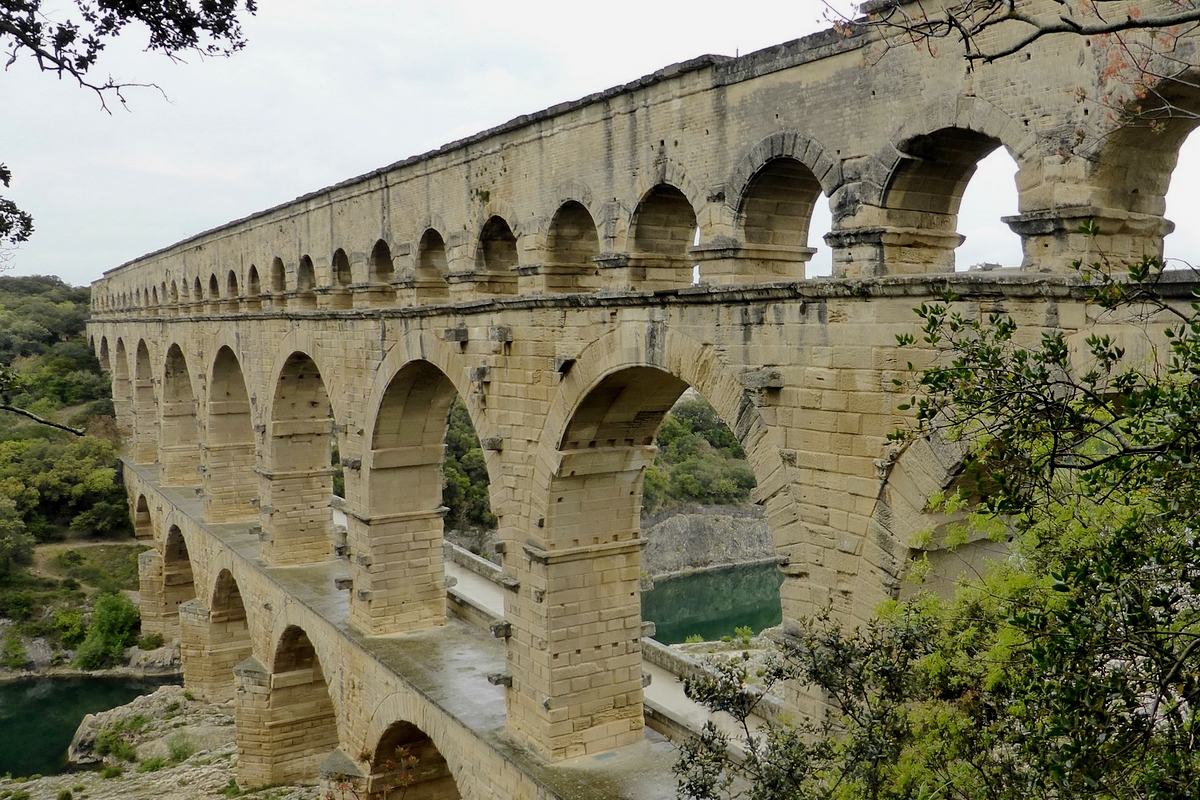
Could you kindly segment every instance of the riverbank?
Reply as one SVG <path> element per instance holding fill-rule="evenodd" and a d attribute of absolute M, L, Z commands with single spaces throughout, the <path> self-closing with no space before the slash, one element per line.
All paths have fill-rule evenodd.
<path fill-rule="evenodd" d="M 69 659 L 64 663 L 54 663 L 52 649 L 43 641 L 36 639 L 27 642 L 27 653 L 32 654 L 22 669 L 0 668 L 0 683 L 4 683 L 33 678 L 93 677 L 178 678 L 182 681 L 182 668 L 178 642 L 151 650 L 141 650 L 136 645 L 127 649 L 124 662 L 113 667 L 100 670 L 87 671 L 71 666 Z M 73 651 L 66 651 L 67 657 L 73 656 Z"/>
<path fill-rule="evenodd" d="M 180 686 L 164 686 L 123 706 L 85 717 L 70 748 L 74 763 L 91 767 L 56 775 L 20 779 L 0 778 L 0 795 L 10 800 L 62 798 L 97 800 L 191 800 L 202 797 L 252 797 L 267 800 L 318 800 L 322 794 L 317 786 L 241 787 L 236 782 L 237 755 L 232 704 L 213 705 L 196 699 Z M 106 744 L 97 747 L 103 733 Z"/>

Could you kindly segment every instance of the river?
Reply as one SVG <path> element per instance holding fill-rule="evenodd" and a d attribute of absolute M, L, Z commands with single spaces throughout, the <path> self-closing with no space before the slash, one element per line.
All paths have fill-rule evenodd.
<path fill-rule="evenodd" d="M 166 683 L 178 682 L 178 678 L 159 679 L 130 677 L 40 677 L 0 683 L 0 774 L 8 773 L 17 776 L 55 773 L 67 767 L 66 752 L 75 731 L 85 715 L 122 705 Z"/>
<path fill-rule="evenodd" d="M 655 639 L 664 644 L 680 643 L 690 636 L 697 635 L 708 641 L 718 640 L 725 636 L 732 636 L 736 627 L 751 627 L 755 633 L 781 622 L 779 590 L 784 577 L 773 563 L 761 565 L 749 565 L 656 580 L 653 590 L 642 593 L 642 618 L 656 623 Z"/>

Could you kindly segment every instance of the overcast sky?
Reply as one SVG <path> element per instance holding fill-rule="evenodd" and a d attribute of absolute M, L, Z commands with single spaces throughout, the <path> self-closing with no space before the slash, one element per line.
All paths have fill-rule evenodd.
<path fill-rule="evenodd" d="M 36 233 L 16 254 L 14 274 L 56 274 L 73 284 L 87 284 L 114 266 L 212 227 L 556 103 L 581 97 L 704 53 L 743 54 L 825 28 L 820 0 L 655 2 L 614 0 L 594 6 L 532 0 L 407 2 L 375 0 L 261 0 L 258 15 L 246 20 L 247 49 L 230 59 L 191 59 L 183 65 L 139 50 L 144 40 L 134 28 L 108 50 L 97 72 L 131 82 L 155 82 L 168 97 L 150 89 L 128 91 L 129 112 L 115 105 L 107 115 L 94 94 L 36 71 L 30 60 L 19 61 L 0 76 L 0 159 L 13 171 L 13 185 L 3 193 L 35 216 Z M 965 198 L 959 230 L 969 238 L 957 255 L 961 265 L 987 261 L 1019 264 L 1019 242 L 997 219 L 1015 212 L 1014 163 L 1001 151 L 982 165 Z M 1185 155 L 1168 200 L 1168 216 L 1184 224 L 1200 209 L 1179 191 L 1200 184 L 1179 175 L 1200 176 L 1200 158 Z M 827 207 L 813 222 L 811 245 L 819 247 L 816 272 L 828 271 L 828 250 L 819 238 L 829 227 Z M 1168 254 L 1200 253 L 1200 238 L 1184 244 L 1178 234 L 1168 239 Z"/>

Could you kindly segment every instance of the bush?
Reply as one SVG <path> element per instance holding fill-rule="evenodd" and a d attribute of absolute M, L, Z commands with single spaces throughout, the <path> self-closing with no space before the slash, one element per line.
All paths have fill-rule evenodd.
<path fill-rule="evenodd" d="M 158 633 L 152 633 L 150 634 L 144 634 L 138 638 L 137 644 L 138 648 L 145 651 L 158 649 L 164 646 L 165 640 L 162 634 Z"/>
<path fill-rule="evenodd" d="M 85 639 L 86 631 L 81 611 L 74 608 L 62 608 L 55 611 L 53 617 L 53 626 L 63 646 L 68 649 L 74 649 Z"/>
<path fill-rule="evenodd" d="M 70 789 L 64 789 L 59 791 L 56 797 L 59 800 L 73 800 L 73 795 Z"/>
<path fill-rule="evenodd" d="M 101 770 L 100 774 L 103 779 L 112 779 L 121 777 L 124 773 L 124 768 L 118 765 L 106 765 Z"/>
<path fill-rule="evenodd" d="M 77 667 L 86 670 L 102 669 L 121 662 L 126 648 L 136 642 L 136 633 L 140 623 L 138 610 L 128 598 L 119 594 L 103 594 L 98 596 L 92 620 L 84 640 L 78 649 L 75 662 Z"/>
<path fill-rule="evenodd" d="M 16 670 L 23 669 L 26 663 L 26 649 L 18 633 L 14 628 L 10 628 L 5 634 L 2 649 L 0 649 L 0 664 L 7 669 Z"/>
<path fill-rule="evenodd" d="M 120 726 L 114 726 L 103 731 L 97 736 L 94 748 L 97 755 L 104 757 L 111 756 L 117 759 L 130 762 L 136 761 L 136 750 L 131 742 L 122 735 L 122 730 Z"/>
<path fill-rule="evenodd" d="M 156 756 L 151 758 L 147 759 L 138 766 L 137 772 L 142 773 L 156 772 L 168 766 L 167 760 L 160 756 Z"/>
<path fill-rule="evenodd" d="M 170 737 L 167 742 L 168 748 L 168 759 L 171 764 L 179 764 L 191 757 L 195 752 L 195 747 L 186 734 L 179 732 Z"/>

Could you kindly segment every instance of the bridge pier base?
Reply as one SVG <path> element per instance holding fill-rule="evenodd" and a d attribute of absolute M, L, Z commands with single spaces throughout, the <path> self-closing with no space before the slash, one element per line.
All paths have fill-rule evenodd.
<path fill-rule="evenodd" d="M 530 562 L 533 608 L 527 607 L 530 641 L 526 643 L 518 632 L 518 643 L 523 656 L 520 668 L 510 661 L 515 681 L 507 696 L 510 722 L 551 761 L 598 753 L 635 742 L 643 736 L 643 698 L 639 584 L 641 540 L 630 540 L 547 551 L 525 544 L 523 553 Z"/>
<path fill-rule="evenodd" d="M 198 598 L 179 605 L 180 636 L 182 668 L 185 687 L 198 696 L 211 703 L 225 703 L 234 699 L 236 691 L 234 668 L 252 654 L 252 645 L 246 623 L 244 611 L 210 611 Z"/>
<path fill-rule="evenodd" d="M 146 550 L 139 555 L 138 562 L 141 629 L 144 634 L 158 634 L 170 641 L 176 632 L 171 622 L 175 616 L 173 607 L 169 612 L 164 597 L 164 587 L 162 570 L 163 560 L 161 554 L 155 550 Z"/>
<path fill-rule="evenodd" d="M 348 515 L 348 541 L 351 553 L 350 574 L 353 586 L 350 607 L 351 625 L 368 635 L 384 635 L 440 625 L 445 621 L 445 580 L 442 548 L 443 538 L 442 519 L 446 509 L 440 508 L 431 511 L 398 513 L 370 517 Z"/>
<path fill-rule="evenodd" d="M 273 567 L 319 562 L 331 558 L 333 552 L 331 503 L 333 487 L 331 468 L 272 472 L 259 469 L 259 492 L 263 539 L 261 550 L 262 558 Z"/>

